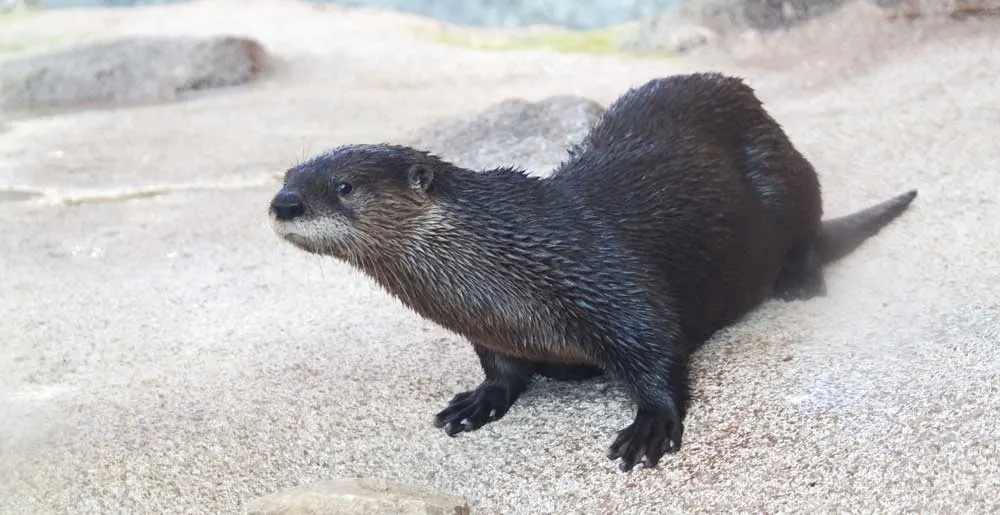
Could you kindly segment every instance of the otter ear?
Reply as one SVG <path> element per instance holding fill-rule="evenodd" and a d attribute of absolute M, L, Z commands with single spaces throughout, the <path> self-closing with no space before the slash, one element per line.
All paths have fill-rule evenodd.
<path fill-rule="evenodd" d="M 421 164 L 415 164 L 410 167 L 407 173 L 407 179 L 410 186 L 415 189 L 426 191 L 430 185 L 433 179 L 433 172 L 431 168 Z"/>

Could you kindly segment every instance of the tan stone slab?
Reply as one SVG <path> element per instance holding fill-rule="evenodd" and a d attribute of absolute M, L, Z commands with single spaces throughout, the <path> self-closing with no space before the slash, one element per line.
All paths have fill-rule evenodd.
<path fill-rule="evenodd" d="M 342 478 L 285 489 L 253 500 L 247 505 L 248 515 L 362 515 L 371 514 L 400 515 L 466 515 L 470 513 L 467 501 L 460 497 L 435 493 L 408 485 L 395 484 L 380 479 L 358 478 Z"/>

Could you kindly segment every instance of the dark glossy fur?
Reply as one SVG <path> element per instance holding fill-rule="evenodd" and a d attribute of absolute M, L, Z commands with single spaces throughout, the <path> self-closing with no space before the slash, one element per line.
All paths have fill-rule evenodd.
<path fill-rule="evenodd" d="M 739 80 L 716 74 L 693 74 L 654 80 L 621 96 L 551 177 L 539 180 L 512 168 L 472 172 L 411 148 L 389 145 L 343 146 L 292 169 L 270 208 L 279 235 L 306 250 L 334 256 L 355 265 L 418 313 L 470 339 L 481 362 L 486 379 L 473 390 L 456 395 L 435 420 L 451 436 L 502 418 L 536 373 L 562 379 L 582 379 L 606 372 L 623 382 L 639 408 L 633 423 L 619 432 L 608 453 L 629 471 L 640 461 L 654 467 L 664 453 L 679 449 L 689 400 L 688 356 L 717 330 L 735 321 L 771 296 L 803 299 L 825 293 L 821 266 L 850 252 L 907 208 L 914 191 L 852 215 L 821 224 L 820 188 L 815 172 L 762 107 L 751 89 Z M 337 231 L 309 234 L 299 220 L 337 221 Z M 353 186 L 347 196 L 332 192 L 346 182 Z"/>

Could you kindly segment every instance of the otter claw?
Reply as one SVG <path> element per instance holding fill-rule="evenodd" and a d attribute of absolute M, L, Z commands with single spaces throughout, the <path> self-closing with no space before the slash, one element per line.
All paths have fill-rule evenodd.
<path fill-rule="evenodd" d="M 448 423 L 444 428 L 446 434 L 450 437 L 455 437 L 465 429 L 463 425 L 459 424 L 452 423 Z"/>
<path fill-rule="evenodd" d="M 630 472 L 637 463 L 642 463 L 645 468 L 655 468 L 664 454 L 676 452 L 680 448 L 683 426 L 678 417 L 672 416 L 668 413 L 659 413 L 645 410 L 641 410 L 631 425 L 620 431 L 608 450 L 608 458 L 614 460 L 621 459 L 619 467 L 622 472 Z"/>
<path fill-rule="evenodd" d="M 447 407 L 436 415 L 434 425 L 438 428 L 444 428 L 446 434 L 453 437 L 463 432 L 475 431 L 487 423 L 498 420 L 503 417 L 509 407 L 508 396 L 504 388 L 496 385 L 482 386 L 472 391 L 460 393 L 452 398 Z"/>

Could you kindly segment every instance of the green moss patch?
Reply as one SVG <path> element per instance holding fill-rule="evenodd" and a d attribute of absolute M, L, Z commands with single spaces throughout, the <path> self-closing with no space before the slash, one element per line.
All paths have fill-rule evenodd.
<path fill-rule="evenodd" d="M 477 33 L 473 31 L 443 29 L 424 34 L 433 41 L 440 44 L 486 51 L 503 51 L 548 50 L 565 53 L 609 54 L 635 55 L 635 53 L 624 50 L 620 44 L 635 30 L 630 24 L 602 29 L 581 31 L 569 30 L 557 30 L 541 32 L 528 30 L 522 31 L 513 31 L 503 34 Z"/>

